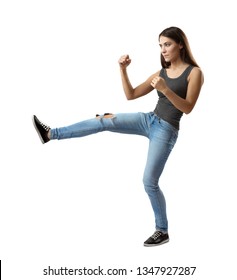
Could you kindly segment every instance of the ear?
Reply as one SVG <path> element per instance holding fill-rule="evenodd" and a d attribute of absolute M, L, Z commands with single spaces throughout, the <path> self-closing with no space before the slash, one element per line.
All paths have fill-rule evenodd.
<path fill-rule="evenodd" d="M 180 42 L 179 47 L 180 50 L 183 49 L 183 46 Z"/>

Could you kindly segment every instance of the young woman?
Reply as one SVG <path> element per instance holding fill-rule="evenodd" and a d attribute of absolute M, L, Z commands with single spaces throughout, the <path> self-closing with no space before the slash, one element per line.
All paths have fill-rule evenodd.
<path fill-rule="evenodd" d="M 33 123 L 43 144 L 51 140 L 58 139 L 58 140 L 85 136 L 104 131 L 107 131 L 145 136 L 149 139 L 149 146 L 147 160 L 143 178 L 144 187 L 148 195 L 154 212 L 156 231 L 144 242 L 144 246 L 153 246 L 160 245 L 169 241 L 168 228 L 168 222 L 166 212 L 166 205 L 165 198 L 159 186 L 159 180 L 169 155 L 175 144 L 178 136 L 179 124 L 183 113 L 188 114 L 192 111 L 198 98 L 203 82 L 203 75 L 201 70 L 192 55 L 188 41 L 186 36 L 182 30 L 176 27 L 171 27 L 162 31 L 159 36 L 159 42 L 161 53 L 161 61 L 162 69 L 150 76 L 146 81 L 134 88 L 131 84 L 127 72 L 127 68 L 131 62 L 129 55 L 124 55 L 119 59 L 119 63 L 123 89 L 128 100 L 132 100 L 143 96 L 155 89 L 158 94 L 158 102 L 153 112 L 145 113 L 133 113 L 113 114 L 107 113 L 102 116 L 98 115 L 93 119 L 82 121 L 66 127 L 56 128 L 52 129 L 43 123 L 34 115 L 33 118 Z"/>

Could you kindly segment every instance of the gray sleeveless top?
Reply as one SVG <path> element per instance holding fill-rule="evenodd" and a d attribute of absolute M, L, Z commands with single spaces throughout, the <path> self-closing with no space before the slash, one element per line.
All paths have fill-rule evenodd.
<path fill-rule="evenodd" d="M 179 125 L 181 117 L 182 117 L 183 113 L 174 106 L 161 92 L 157 91 L 159 99 L 155 109 L 154 112 L 157 116 L 166 121 L 172 125 L 177 129 L 179 129 Z M 184 99 L 186 98 L 188 83 L 187 79 L 190 73 L 194 66 L 190 65 L 189 65 L 179 77 L 175 78 L 170 78 L 167 76 L 166 69 L 162 68 L 159 76 L 163 78 L 165 80 L 168 87 L 179 96 L 183 98 Z"/>

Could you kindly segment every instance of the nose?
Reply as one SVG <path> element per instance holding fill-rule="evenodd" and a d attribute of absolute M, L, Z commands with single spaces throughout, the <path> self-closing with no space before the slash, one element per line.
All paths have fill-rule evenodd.
<path fill-rule="evenodd" d="M 162 46 L 161 48 L 161 52 L 162 54 L 166 52 L 166 50 L 165 46 Z"/>

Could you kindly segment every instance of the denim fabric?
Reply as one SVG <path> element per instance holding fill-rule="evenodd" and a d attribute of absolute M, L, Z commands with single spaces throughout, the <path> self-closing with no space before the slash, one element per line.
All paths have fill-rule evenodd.
<path fill-rule="evenodd" d="M 144 188 L 148 195 L 154 212 L 156 229 L 164 232 L 168 232 L 168 223 L 166 211 L 166 205 L 165 198 L 159 186 L 159 180 L 169 155 L 175 144 L 178 136 L 178 130 L 172 126 L 172 125 L 158 117 L 153 111 L 149 113 L 129 113 L 113 114 L 110 118 L 100 117 L 82 121 L 66 127 L 51 129 L 51 140 L 56 139 L 65 139 L 85 136 L 105 131 L 108 131 L 127 134 L 132 134 L 144 136 L 149 139 L 149 146 L 147 160 L 143 177 Z"/>

